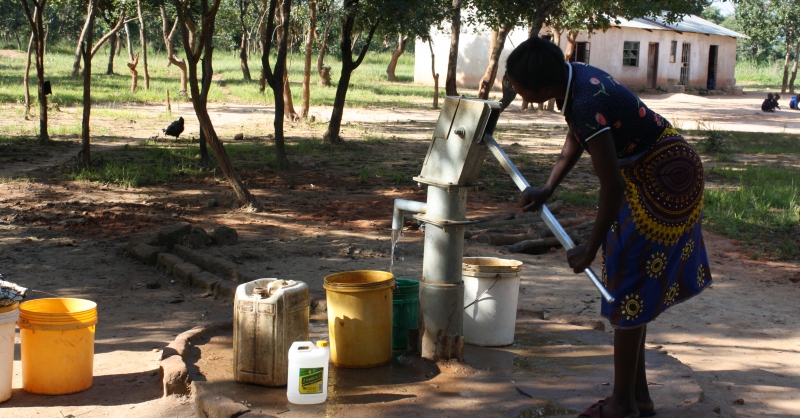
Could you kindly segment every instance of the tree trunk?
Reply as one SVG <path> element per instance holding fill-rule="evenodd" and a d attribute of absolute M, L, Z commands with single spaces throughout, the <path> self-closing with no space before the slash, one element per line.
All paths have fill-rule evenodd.
<path fill-rule="evenodd" d="M 186 62 L 182 59 L 178 58 L 174 49 L 174 38 L 176 34 L 179 21 L 177 18 L 174 22 L 171 30 L 167 33 L 168 23 L 167 16 L 164 6 L 160 6 L 160 10 L 162 19 L 162 32 L 164 39 L 165 47 L 168 60 L 168 65 L 174 65 L 179 68 L 180 74 L 180 82 L 181 86 L 179 94 L 185 96 L 187 93 L 187 71 Z"/>
<path fill-rule="evenodd" d="M 334 14 L 330 10 L 334 3 L 331 1 L 328 7 L 329 14 L 323 34 L 322 42 L 319 46 L 319 54 L 317 60 L 317 69 L 319 76 L 319 85 L 327 87 L 331 86 L 330 79 L 330 71 L 331 67 L 324 65 L 324 60 L 326 53 L 330 30 L 331 26 L 332 26 Z"/>
<path fill-rule="evenodd" d="M 121 56 L 122 46 L 122 35 L 120 34 L 118 34 L 116 40 L 116 56 L 119 57 Z"/>
<path fill-rule="evenodd" d="M 44 88 L 44 61 L 46 37 L 45 28 L 43 24 L 43 10 L 46 5 L 46 0 L 32 0 L 34 7 L 32 12 L 29 6 L 27 0 L 19 0 L 23 7 L 26 18 L 32 30 L 33 40 L 33 44 L 36 55 L 36 62 L 37 82 L 39 105 L 39 143 L 42 144 L 49 142 L 49 137 L 47 121 L 47 99 Z"/>
<path fill-rule="evenodd" d="M 29 77 L 31 64 L 31 60 L 32 48 L 34 37 L 32 32 L 30 38 L 28 45 L 26 56 L 26 64 L 24 76 L 23 80 L 24 94 L 24 119 L 29 121 L 31 103 L 30 99 L 29 82 Z"/>
<path fill-rule="evenodd" d="M 238 0 L 237 4 L 239 8 L 240 25 L 242 30 L 242 35 L 240 45 L 240 52 L 239 56 L 240 60 L 240 64 L 244 80 L 251 81 L 251 76 L 248 64 L 248 46 L 247 29 L 244 18 L 247 13 L 247 9 L 249 5 L 249 1 L 243 0 Z"/>
<path fill-rule="evenodd" d="M 114 33 L 109 40 L 109 52 L 110 50 L 108 64 L 106 74 L 110 75 L 114 74 L 114 59 L 117 52 L 116 48 L 117 48 L 118 41 L 119 35 Z"/>
<path fill-rule="evenodd" d="M 134 59 L 132 47 L 132 42 L 131 40 L 129 26 L 127 22 L 125 22 L 124 26 L 126 37 L 126 43 L 127 51 L 129 59 L 129 62 L 133 61 Z"/>
<path fill-rule="evenodd" d="M 309 23 L 308 30 L 306 35 L 303 79 L 302 90 L 302 105 L 301 116 L 308 119 L 310 103 L 310 75 L 313 43 L 315 38 L 316 18 L 316 0 L 309 0 Z"/>
<path fill-rule="evenodd" d="M 410 38 L 401 34 L 398 37 L 398 45 L 392 53 L 391 59 L 386 71 L 389 81 L 398 81 L 395 72 L 399 57 L 403 54 Z"/>
<path fill-rule="evenodd" d="M 260 208 L 256 199 L 247 189 L 232 166 L 229 158 L 223 145 L 217 136 L 207 110 L 207 96 L 209 92 L 213 70 L 212 64 L 214 23 L 221 0 L 215 0 L 210 11 L 208 7 L 208 0 L 201 0 L 201 6 L 202 26 L 200 51 L 195 51 L 194 45 L 189 39 L 187 24 L 181 24 L 182 39 L 188 60 L 189 80 L 192 101 L 199 124 L 213 151 L 222 172 L 235 194 L 239 205 L 254 210 L 259 210 Z M 175 0 L 179 20 L 185 23 L 189 23 L 189 16 L 184 17 L 185 13 L 181 0 Z M 202 92 L 198 81 L 197 65 L 202 51 Z"/>
<path fill-rule="evenodd" d="M 148 69 L 147 54 L 147 44 L 146 31 L 142 13 L 142 0 L 137 0 L 137 9 L 138 15 L 140 36 L 141 52 L 144 76 L 145 90 L 149 90 L 150 82 L 150 78 Z"/>
<path fill-rule="evenodd" d="M 282 83 L 282 92 L 284 108 L 284 117 L 289 121 L 294 121 L 300 118 L 296 111 L 294 110 L 293 103 L 288 77 L 288 66 L 285 62 L 283 65 L 284 70 L 281 81 Z M 278 16 L 278 28 L 277 33 L 278 39 L 282 39 L 286 38 L 288 47 L 289 17 L 282 14 L 283 7 L 282 3 L 287 2 L 291 3 L 292 0 L 282 0 L 280 5 L 278 6 L 281 11 L 280 15 Z"/>
<path fill-rule="evenodd" d="M 795 56 L 792 68 L 791 77 L 789 84 L 789 90 L 792 95 L 795 91 L 795 82 L 798 66 L 798 59 L 800 55 L 800 40 L 798 40 L 795 45 L 796 49 L 795 52 Z"/>
<path fill-rule="evenodd" d="M 342 65 L 341 76 L 337 86 L 337 90 L 333 106 L 331 118 L 326 132 L 323 138 L 326 143 L 333 144 L 341 142 L 340 132 L 346 96 L 352 72 L 361 64 L 367 52 L 374 34 L 379 24 L 375 22 L 370 29 L 369 34 L 356 60 L 353 60 L 352 41 L 352 33 L 357 12 L 358 4 L 358 0 L 345 0 L 344 5 L 345 18 L 343 20 L 341 29 L 340 44 L 342 59 Z"/>
<path fill-rule="evenodd" d="M 278 34 L 278 49 L 274 70 L 270 63 L 271 42 L 266 42 L 262 56 L 262 70 L 265 80 L 271 87 L 275 104 L 273 125 L 274 129 L 277 165 L 281 168 L 288 168 L 289 164 L 285 149 L 284 130 L 284 117 L 286 112 L 284 89 L 286 81 L 284 77 L 286 70 L 286 60 L 288 49 L 289 30 L 280 30 Z M 276 25 L 288 24 L 291 8 L 291 1 L 270 0 L 268 14 L 265 27 L 266 33 L 273 33 Z"/>
<path fill-rule="evenodd" d="M 445 85 L 446 95 L 451 96 L 458 96 L 456 85 L 456 76 L 458 56 L 458 52 L 461 24 L 461 0 L 453 0 L 452 6 L 453 8 L 452 14 L 451 37 L 450 48 L 448 58 L 448 64 Z"/>
<path fill-rule="evenodd" d="M 89 0 L 89 7 L 87 19 L 87 24 L 88 28 L 82 48 L 83 63 L 84 67 L 83 74 L 83 100 L 82 125 L 81 138 L 82 142 L 81 157 L 81 163 L 88 169 L 91 165 L 90 140 L 91 89 L 91 76 L 92 48 L 94 28 L 94 23 L 98 0 Z"/>
<path fill-rule="evenodd" d="M 75 58 L 73 64 L 72 77 L 78 77 L 80 69 L 80 65 L 82 54 L 82 48 L 88 32 L 90 24 L 90 16 L 93 9 L 93 2 L 89 1 L 88 9 L 87 12 L 87 16 L 77 43 L 75 54 Z"/>
<path fill-rule="evenodd" d="M 481 80 L 478 98 L 485 100 L 487 100 L 496 78 L 499 65 L 500 56 L 503 50 L 505 41 L 510 30 L 511 26 L 505 23 L 501 23 L 498 30 L 492 30 L 492 36 L 491 40 L 489 62 L 485 74 Z"/>
<path fill-rule="evenodd" d="M 17 45 L 17 49 L 20 50 L 22 49 L 22 45 L 20 37 L 18 32 L 16 31 L 14 31 L 14 35 L 16 40 Z"/>
<path fill-rule="evenodd" d="M 434 84 L 433 109 L 438 109 L 439 107 L 438 100 L 439 102 L 439 93 L 438 89 L 439 83 L 439 74 L 435 70 L 435 56 L 432 43 L 432 40 L 428 42 L 431 55 L 431 67 Z"/>
<path fill-rule="evenodd" d="M 565 58 L 565 62 L 569 62 L 573 55 L 575 50 L 576 41 L 579 31 L 577 30 L 568 30 L 566 38 L 567 43 L 564 54 Z"/>
<path fill-rule="evenodd" d="M 788 84 L 789 70 L 789 63 L 793 47 L 793 38 L 788 37 L 786 41 L 786 51 L 783 69 L 783 75 L 782 82 L 781 93 L 786 93 Z"/>
<path fill-rule="evenodd" d="M 139 58 L 139 53 L 136 53 L 132 61 L 127 63 L 127 65 L 131 73 L 132 80 L 131 81 L 131 87 L 130 89 L 131 93 L 135 93 L 137 89 L 138 85 L 138 72 L 136 68 L 138 64 Z"/>

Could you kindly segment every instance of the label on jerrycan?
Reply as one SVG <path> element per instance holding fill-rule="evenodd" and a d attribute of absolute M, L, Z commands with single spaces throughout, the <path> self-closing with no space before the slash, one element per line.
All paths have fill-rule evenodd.
<path fill-rule="evenodd" d="M 322 383 L 323 377 L 323 368 L 299 368 L 299 394 L 318 394 L 323 393 Z"/>

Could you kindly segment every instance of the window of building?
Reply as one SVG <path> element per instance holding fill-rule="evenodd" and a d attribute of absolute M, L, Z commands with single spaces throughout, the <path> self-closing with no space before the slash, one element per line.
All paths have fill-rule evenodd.
<path fill-rule="evenodd" d="M 575 50 L 570 58 L 570 62 L 581 62 L 589 65 L 590 53 L 590 42 L 577 42 L 575 46 Z"/>
<path fill-rule="evenodd" d="M 672 63 L 676 62 L 677 44 L 679 43 L 676 41 L 672 41 L 671 44 L 670 57 L 669 62 Z"/>
<path fill-rule="evenodd" d="M 624 42 L 623 59 L 623 66 L 638 66 L 639 60 L 639 42 L 628 42 Z"/>

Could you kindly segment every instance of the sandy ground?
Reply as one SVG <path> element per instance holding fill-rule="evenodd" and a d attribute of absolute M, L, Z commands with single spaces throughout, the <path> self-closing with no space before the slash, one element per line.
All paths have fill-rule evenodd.
<path fill-rule="evenodd" d="M 242 173 L 252 190 L 269 209 L 262 213 L 243 213 L 230 209 L 233 199 L 225 183 L 196 179 L 137 189 L 63 181 L 45 169 L 70 160 L 79 148 L 73 140 L 46 149 L 18 147 L 0 168 L 4 181 L 0 182 L 0 271 L 5 278 L 44 292 L 96 300 L 100 307 L 95 364 L 95 387 L 80 394 L 57 397 L 32 396 L 22 391 L 18 351 L 14 367 L 14 397 L 1 407 L 16 416 L 145 417 L 193 415 L 187 399 L 161 398 L 157 373 L 159 350 L 177 334 L 202 322 L 230 318 L 230 309 L 174 283 L 157 271 L 118 254 L 131 234 L 146 234 L 181 219 L 206 227 L 223 224 L 239 230 L 241 244 L 212 250 L 263 277 L 292 278 L 308 282 L 312 292 L 322 294 L 322 277 L 331 272 L 364 268 L 387 269 L 389 262 L 389 215 L 394 197 L 424 200 L 424 190 L 411 186 L 365 184 L 343 175 L 341 166 L 318 164 L 287 172 L 254 171 Z M 724 417 L 794 417 L 800 410 L 800 360 L 797 329 L 800 265 L 748 260 L 736 241 L 707 233 L 707 241 L 715 284 L 704 294 L 663 314 L 649 329 L 648 348 L 665 351 L 693 369 L 707 401 L 720 406 Z M 538 256 L 513 255 L 526 263 L 520 307 L 547 321 L 589 328 L 597 327 L 598 298 L 587 279 L 567 273 L 563 250 Z M 644 96 L 649 105 L 674 121 L 712 120 L 716 128 L 782 132 L 800 131 L 796 114 L 785 111 L 765 116 L 756 112 L 762 94 L 749 93 L 742 97 L 669 95 Z M 351 139 L 369 135 L 402 136 L 402 144 L 367 144 L 364 159 L 391 160 L 417 168 L 424 155 L 436 110 L 346 110 L 344 136 Z M 499 128 L 509 131 L 535 122 L 536 134 L 499 137 L 506 148 L 514 141 L 530 152 L 546 155 L 557 153 L 563 138 L 563 128 L 548 135 L 542 126 L 564 124 L 560 116 L 512 111 L 504 115 Z M 126 120 L 97 117 L 98 123 L 107 132 L 98 135 L 94 153 L 112 152 L 116 147 L 152 137 L 163 123 L 142 117 Z M 263 108 L 227 105 L 214 107 L 212 114 L 223 136 L 239 132 L 268 132 L 269 111 Z M 421 270 L 421 233 L 409 230 L 401 245 L 402 259 L 397 261 L 396 272 L 401 277 L 417 278 Z M 484 190 L 469 195 L 469 216 L 515 211 L 514 202 L 497 201 Z M 465 255 L 510 257 L 499 248 L 469 243 Z M 289 135 L 319 137 L 325 125 L 290 125 Z M 53 124 L 71 124 L 81 116 L 78 109 L 68 108 L 54 113 Z M 128 109 L 140 116 L 164 111 L 159 105 Z M 0 129 L 21 123 L 8 115 L 0 119 Z M 217 199 L 221 206 L 207 209 L 203 203 L 208 197 Z M 60 222 L 85 217 L 86 225 L 72 226 Z M 547 169 L 529 176 L 532 183 L 544 179 Z M 590 177 L 589 165 L 583 163 L 576 175 Z M 190 116 L 191 108 L 173 107 L 174 113 Z M 146 289 L 144 283 L 159 282 L 159 289 Z M 187 135 L 197 128 L 187 119 Z M 321 120 L 327 110 L 315 109 Z"/>

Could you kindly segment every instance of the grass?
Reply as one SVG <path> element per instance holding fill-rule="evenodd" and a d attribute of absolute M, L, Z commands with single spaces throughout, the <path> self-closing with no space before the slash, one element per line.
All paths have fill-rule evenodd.
<path fill-rule="evenodd" d="M 783 65 L 782 61 L 777 61 L 773 63 L 759 63 L 749 60 L 737 61 L 735 70 L 737 85 L 747 86 L 749 89 L 764 90 L 781 90 L 783 75 Z"/>
<path fill-rule="evenodd" d="M 785 168 L 749 166 L 738 168 L 728 167 L 709 169 L 708 177 L 722 179 L 726 183 L 718 187 L 707 188 L 705 194 L 704 227 L 727 236 L 741 240 L 753 249 L 753 254 L 770 254 L 779 259 L 795 259 L 800 257 L 800 249 L 797 244 L 800 240 L 800 170 Z"/>
<path fill-rule="evenodd" d="M 353 72 L 347 96 L 347 107 L 380 107 L 429 108 L 434 93 L 430 87 L 413 84 L 414 56 L 409 52 L 400 57 L 396 71 L 399 82 L 389 82 L 385 73 L 390 57 L 390 53 L 369 53 L 359 68 Z M 130 75 L 125 64 L 125 56 L 117 57 L 115 61 L 115 75 L 105 75 L 108 58 L 107 48 L 102 48 L 93 60 L 92 102 L 113 105 L 124 103 L 163 103 L 169 88 L 172 102 L 187 101 L 186 97 L 179 97 L 179 71 L 175 66 L 165 67 L 166 57 L 164 53 L 153 53 L 149 55 L 150 90 L 144 90 L 143 69 L 141 61 L 138 68 L 140 75 L 138 92 L 130 93 Z M 215 53 L 214 58 L 214 80 L 209 95 L 209 102 L 270 105 L 272 101 L 271 91 L 261 95 L 258 90 L 258 76 L 260 69 L 260 57 L 253 56 L 249 62 L 251 73 L 255 79 L 248 81 L 243 79 L 239 59 L 227 53 Z M 50 98 L 51 102 L 69 106 L 80 105 L 82 98 L 82 79 L 71 77 L 72 54 L 52 52 L 46 56 L 45 67 L 47 78 L 53 84 L 53 94 Z M 24 70 L 25 57 L 0 56 L 0 103 L 22 103 L 23 93 L 20 77 Z M 318 78 L 312 70 L 310 106 L 332 105 L 342 64 L 330 55 L 326 58 L 326 64 L 332 66 L 332 87 L 320 87 L 317 82 Z M 294 105 L 299 112 L 301 106 L 303 57 L 297 53 L 289 57 L 289 77 Z M 32 72 L 32 100 L 36 101 L 35 86 L 35 72 Z"/>

